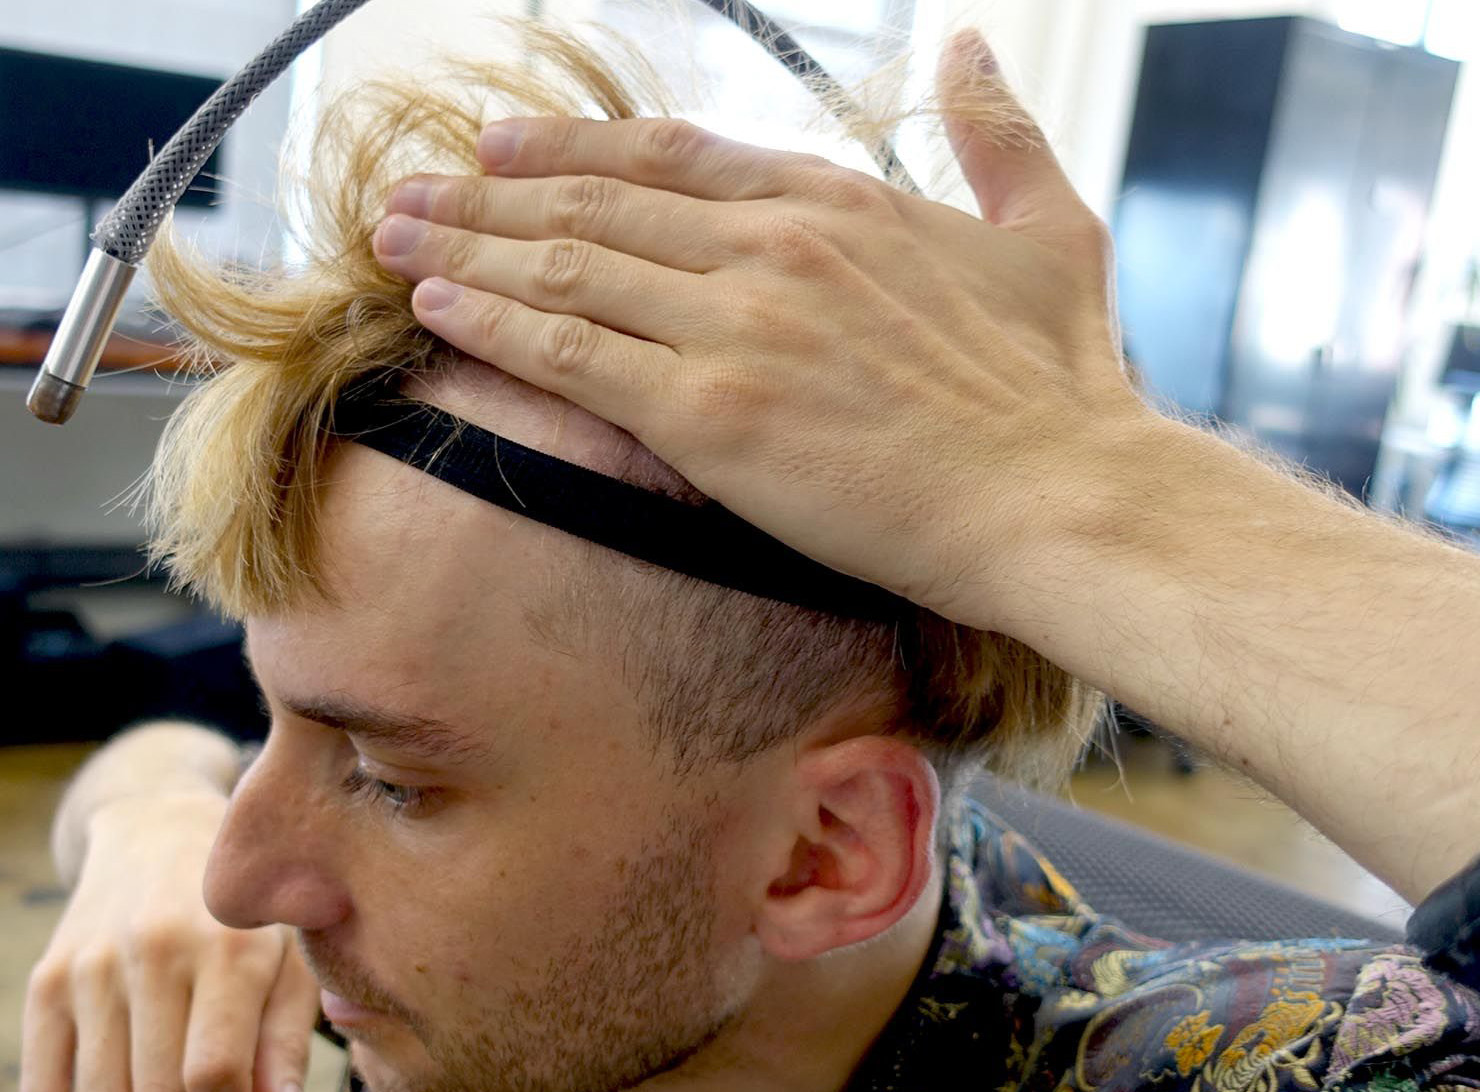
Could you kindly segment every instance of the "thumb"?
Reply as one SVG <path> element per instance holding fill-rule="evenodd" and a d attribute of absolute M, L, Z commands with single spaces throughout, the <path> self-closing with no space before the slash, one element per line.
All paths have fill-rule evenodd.
<path fill-rule="evenodd" d="M 1041 130 L 1005 83 L 992 51 L 979 31 L 972 29 L 955 33 L 943 49 L 937 73 L 938 96 L 948 138 L 985 221 L 1028 234 L 1061 235 L 1065 217 L 1082 220 L 1086 211 L 1061 168 Z"/>

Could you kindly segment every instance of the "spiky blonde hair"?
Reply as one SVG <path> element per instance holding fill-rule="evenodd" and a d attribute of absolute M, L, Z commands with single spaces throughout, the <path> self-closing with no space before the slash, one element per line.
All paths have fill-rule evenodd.
<path fill-rule="evenodd" d="M 601 51 L 538 22 L 519 23 L 525 54 L 520 64 L 447 63 L 434 89 L 408 80 L 367 83 L 324 106 L 315 134 L 312 172 L 294 195 L 306 208 L 306 265 L 267 271 L 212 267 L 167 231 L 152 251 L 148 265 L 160 305 L 185 329 L 183 351 L 206 378 L 189 394 L 168 425 L 152 471 L 150 515 L 153 555 L 166 563 L 174 580 L 235 618 L 272 611 L 322 589 L 315 550 L 322 467 L 333 448 L 332 407 L 344 387 L 368 373 L 394 367 L 416 376 L 446 366 L 458 354 L 415 321 L 410 286 L 377 263 L 370 243 L 392 186 L 410 173 L 480 174 L 473 150 L 482 126 L 499 116 L 651 117 L 669 112 L 662 83 L 633 51 Z M 829 707 L 858 692 L 883 695 L 891 726 L 930 755 L 949 785 L 983 764 L 1005 775 L 1048 789 L 1060 784 L 1105 710 L 1105 697 L 1016 640 L 959 626 L 923 609 L 895 626 L 849 621 L 755 598 L 668 573 L 621 571 L 594 546 L 586 555 L 622 605 L 603 616 L 636 667 L 632 685 L 654 729 L 685 766 L 709 759 L 739 760 L 784 740 Z M 1009 138 L 1021 129 L 1003 98 L 982 97 L 990 119 Z M 898 118 L 855 119 L 852 135 L 877 140 Z"/>

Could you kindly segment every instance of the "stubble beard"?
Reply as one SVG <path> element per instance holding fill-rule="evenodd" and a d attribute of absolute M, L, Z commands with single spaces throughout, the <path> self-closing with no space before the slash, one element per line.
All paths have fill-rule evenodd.
<path fill-rule="evenodd" d="M 745 976 L 726 974 L 711 946 L 717 901 L 713 829 L 691 816 L 672 815 L 644 858 L 633 863 L 600 933 L 579 938 L 547 961 L 536 990 L 520 988 L 500 991 L 478 1012 L 469 1012 L 458 1027 L 433 1026 L 409 1013 L 407 1023 L 422 1042 L 437 1070 L 425 1079 L 370 1071 L 372 1092 L 621 1092 L 683 1065 L 713 1043 L 736 1018 L 742 1003 L 737 983 Z"/>

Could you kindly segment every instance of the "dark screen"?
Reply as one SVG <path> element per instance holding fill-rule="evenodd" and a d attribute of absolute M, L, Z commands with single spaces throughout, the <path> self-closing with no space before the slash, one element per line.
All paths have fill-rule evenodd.
<path fill-rule="evenodd" d="M 0 49 L 0 187 L 102 199 L 118 199 L 149 161 L 151 145 L 156 152 L 222 82 L 209 78 L 9 49 Z M 219 171 L 220 150 L 215 151 L 181 204 L 203 206 L 214 202 L 212 175 Z"/>

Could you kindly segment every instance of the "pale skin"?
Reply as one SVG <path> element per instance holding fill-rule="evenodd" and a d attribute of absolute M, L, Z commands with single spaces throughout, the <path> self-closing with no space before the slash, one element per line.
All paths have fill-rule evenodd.
<path fill-rule="evenodd" d="M 1471 662 L 1480 627 L 1480 559 L 1324 497 L 1215 438 L 1150 412 L 1131 391 L 1121 369 L 1105 228 L 1081 203 L 1041 141 L 1002 146 L 993 134 L 956 122 L 951 132 L 982 219 L 907 197 L 820 161 L 747 148 L 672 122 L 589 123 L 544 118 L 492 130 L 479 147 L 486 178 L 418 179 L 395 195 L 376 247 L 387 267 L 418 283 L 417 317 L 451 343 L 625 428 L 707 493 L 818 559 L 891 588 L 958 621 L 1010 634 L 1262 783 L 1414 902 L 1480 852 L 1472 833 L 1480 798 L 1480 750 L 1474 743 L 1480 684 Z M 980 53 L 976 38 L 961 37 L 942 65 L 946 92 Z M 832 1088 L 849 1045 L 828 1043 L 811 1088 Z M 462 288 L 439 308 L 438 289 Z"/>

